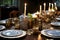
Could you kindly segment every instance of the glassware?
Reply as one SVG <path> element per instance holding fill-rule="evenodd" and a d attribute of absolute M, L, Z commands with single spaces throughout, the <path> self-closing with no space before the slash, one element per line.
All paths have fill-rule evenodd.
<path fill-rule="evenodd" d="M 28 29 L 32 28 L 32 14 L 28 13 Z"/>
<path fill-rule="evenodd" d="M 16 23 L 14 26 L 14 29 L 20 29 L 20 23 Z"/>
<path fill-rule="evenodd" d="M 39 29 L 41 25 L 40 24 L 40 20 L 38 19 L 34 19 L 33 22 L 33 26 L 32 31 L 33 29 L 34 33 L 39 32 Z"/>
<path fill-rule="evenodd" d="M 15 17 L 14 19 L 13 17 L 13 23 L 12 21 L 14 28 L 15 29 L 20 29 L 20 22 L 19 18 Z"/>
<path fill-rule="evenodd" d="M 14 18 L 13 19 L 13 24 L 15 24 L 21 21 L 18 20 L 20 19 L 16 17 Z"/>
<path fill-rule="evenodd" d="M 27 32 L 28 35 L 32 35 L 33 34 L 33 30 L 32 29 L 28 29 Z"/>
<path fill-rule="evenodd" d="M 33 26 L 33 29 L 34 33 L 38 32 L 39 30 L 39 26 L 37 25 L 38 26 Z"/>
<path fill-rule="evenodd" d="M 10 18 L 6 20 L 6 28 L 9 29 L 12 27 L 12 18 Z"/>

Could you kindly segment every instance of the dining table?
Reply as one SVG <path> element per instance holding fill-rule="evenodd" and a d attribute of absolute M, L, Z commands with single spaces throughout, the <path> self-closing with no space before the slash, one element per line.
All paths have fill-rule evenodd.
<path fill-rule="evenodd" d="M 28 25 L 26 25 L 28 22 L 25 22 L 25 23 L 22 22 L 22 20 L 20 20 L 21 21 L 21 29 L 19 29 L 20 30 L 22 29 L 22 30 L 26 31 L 26 35 L 22 37 L 19 38 L 5 38 L 0 36 L 0 38 L 1 40 L 60 40 L 60 38 L 52 38 L 52 37 L 49 37 L 42 34 L 41 31 L 45 29 L 51 29 L 52 30 L 52 29 L 57 29 L 60 30 L 60 27 L 55 27 L 55 26 L 51 25 L 51 22 L 53 22 L 53 21 L 55 22 L 55 21 L 58 21 L 56 19 L 58 16 L 55 17 L 51 22 L 47 23 L 46 22 L 42 22 L 42 30 L 39 30 L 39 32 L 37 32 L 30 35 L 27 34 L 27 29 L 29 28 L 27 27 Z M 7 26 L 5 24 L 2 24 L 0 23 L 0 25 L 4 25 L 4 26 Z M 20 16 L 23 16 L 23 15 L 18 16 L 20 17 L 23 18 L 23 17 Z M 24 26 L 25 24 L 26 26 Z M 3 31 L 2 29 L 1 31 Z M 6 30 L 6 29 L 3 29 Z M 1 20 L 0 20 L 1 21 Z M 23 24 L 22 23 L 23 23 Z"/>

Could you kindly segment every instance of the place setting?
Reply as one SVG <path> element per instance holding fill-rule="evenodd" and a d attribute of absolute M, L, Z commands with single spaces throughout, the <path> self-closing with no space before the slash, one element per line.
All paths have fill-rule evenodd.
<path fill-rule="evenodd" d="M 26 31 L 22 30 L 5 30 L 0 32 L 0 37 L 13 39 L 16 38 L 20 38 L 26 35 Z"/>
<path fill-rule="evenodd" d="M 4 25 L 0 25 L 0 31 L 6 29 L 6 27 Z"/>
<path fill-rule="evenodd" d="M 6 17 L 8 16 L 8 18 L 5 19 L 5 20 L 1 20 L 3 19 L 1 14 L 1 17 L 2 19 L 0 20 L 0 37 L 1 39 L 6 39 L 9 40 L 9 39 L 12 40 L 12 39 L 15 39 L 16 40 L 16 39 L 19 39 L 20 40 L 22 39 L 22 40 L 50 40 L 50 39 L 53 40 L 57 38 L 59 38 L 60 39 L 60 28 L 59 27 L 60 27 L 60 16 L 58 16 L 58 9 L 57 9 L 57 4 L 56 3 L 52 1 L 52 2 L 48 2 L 48 4 L 46 3 L 47 1 L 46 2 L 41 0 L 38 5 L 38 2 L 39 0 L 37 1 L 36 0 L 32 2 L 32 1 L 30 1 L 31 3 L 28 2 L 27 0 L 27 3 L 24 2 L 24 3 L 22 3 L 23 1 L 20 1 L 19 0 L 17 1 L 17 0 L 14 0 L 13 2 L 11 1 L 11 3 L 8 4 L 11 4 L 10 7 L 12 4 L 13 3 L 13 6 L 15 3 L 18 3 L 15 6 L 17 6 L 17 8 L 15 9 L 14 6 L 12 8 L 9 8 L 9 10 L 4 13 L 5 15 L 6 15 Z M 19 5 L 21 5 L 19 4 L 21 2 L 22 6 L 20 7 Z M 7 13 L 8 15 L 5 14 L 6 12 L 9 12 Z M 4 18 L 5 18 L 5 16 L 3 15 Z M 41 4 L 40 2 L 42 2 Z M 24 6 L 24 8 L 22 8 Z M 33 8 L 32 10 L 31 8 Z M 57 29 L 58 27 L 59 29 Z M 33 7 L 32 4 L 33 4 Z M 5 2 L 3 1 L 3 2 Z M 7 3 L 8 3 L 9 1 Z M 34 5 L 36 5 L 34 6 Z M 37 6 L 35 7 L 35 6 Z M 30 8 L 30 7 L 32 7 Z M 17 8 L 19 8 L 17 9 Z M 26 1 L 26 0 L 25 1 Z M 51 1 L 51 0 L 50 0 Z M 36 2 L 35 1 L 36 1 Z M 35 3 L 34 2 L 35 2 Z M 17 5 L 18 4 L 18 5 Z M 24 5 L 23 4 L 24 4 Z M 31 4 L 31 5 L 30 4 Z M 48 6 L 47 6 L 48 5 Z M 18 7 L 19 6 L 19 7 Z M 4 10 L 5 11 L 5 10 Z M 3 12 L 2 12 L 3 13 Z M 23 38 L 24 37 L 24 38 Z"/>
<path fill-rule="evenodd" d="M 6 24 L 6 20 L 0 20 L 0 24 Z"/>
<path fill-rule="evenodd" d="M 55 19 L 58 21 L 60 21 L 60 16 L 59 16 Z"/>
<path fill-rule="evenodd" d="M 60 38 L 60 30 L 54 29 L 50 30 L 52 29 L 45 29 L 41 31 L 41 34 L 48 37 L 53 38 Z"/>
<path fill-rule="evenodd" d="M 0 25 L 0 30 L 2 30 L 4 31 L 0 31 L 0 37 L 4 38 L 8 38 L 11 39 L 24 37 L 26 35 L 26 31 L 20 29 L 20 23 L 18 19 L 14 18 L 14 20 L 10 18 L 7 20 L 3 22 L 6 22 L 5 25 L 6 23 L 6 26 Z M 3 30 L 4 28 L 5 30 Z M 12 25 L 13 24 L 15 25 Z M 12 27 L 13 27 L 13 28 L 12 29 Z"/>
<path fill-rule="evenodd" d="M 50 24 L 53 26 L 55 26 L 59 27 L 60 26 L 60 22 L 51 22 Z"/>
<path fill-rule="evenodd" d="M 52 21 L 50 24 L 53 26 L 55 26 L 59 27 L 60 25 L 60 18 L 59 15 L 56 19 L 55 17 L 56 21 Z"/>

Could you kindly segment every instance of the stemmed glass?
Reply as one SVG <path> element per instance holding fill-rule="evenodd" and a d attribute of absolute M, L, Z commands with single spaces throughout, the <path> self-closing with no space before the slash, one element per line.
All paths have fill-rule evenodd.
<path fill-rule="evenodd" d="M 20 22 L 19 18 L 15 17 L 14 19 L 13 17 L 12 23 L 14 27 L 12 28 L 16 29 L 20 29 Z"/>
<path fill-rule="evenodd" d="M 9 29 L 19 29 L 20 27 L 20 22 L 18 18 L 16 16 L 15 18 L 11 18 L 7 19 L 6 24 L 6 28 Z"/>
<path fill-rule="evenodd" d="M 12 18 L 10 18 L 6 20 L 6 28 L 9 29 L 12 27 Z"/>
<path fill-rule="evenodd" d="M 39 27 L 40 27 L 38 23 L 37 19 L 33 19 L 31 23 L 30 22 L 31 25 L 29 26 L 33 26 L 31 28 L 27 30 L 27 34 L 30 35 L 38 32 L 39 31 Z"/>

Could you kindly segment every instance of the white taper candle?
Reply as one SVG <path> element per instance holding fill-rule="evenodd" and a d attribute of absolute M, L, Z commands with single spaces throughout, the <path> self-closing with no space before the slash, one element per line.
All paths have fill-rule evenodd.
<path fill-rule="evenodd" d="M 42 6 L 40 4 L 40 15 L 42 12 Z"/>
<path fill-rule="evenodd" d="M 25 2 L 24 7 L 24 18 L 26 15 L 26 8 L 27 4 Z"/>
<path fill-rule="evenodd" d="M 52 10 L 53 8 L 53 3 L 52 5 Z"/>
<path fill-rule="evenodd" d="M 46 9 L 46 3 L 44 3 L 44 12 Z"/>
<path fill-rule="evenodd" d="M 48 11 L 50 11 L 51 2 L 50 4 L 49 2 L 49 7 Z"/>

